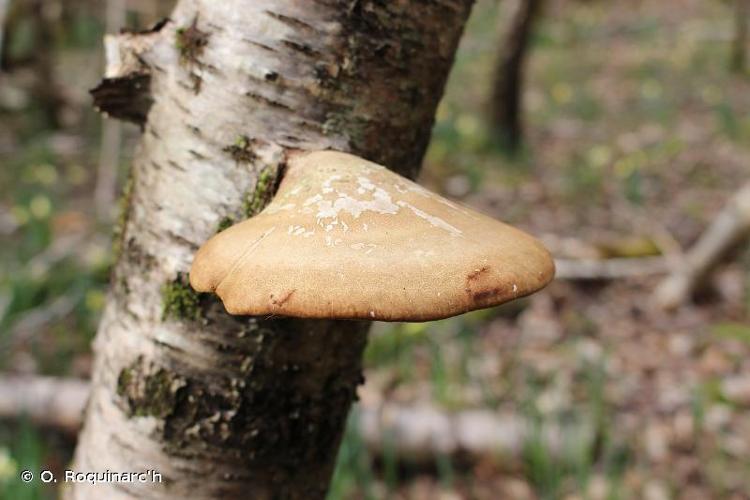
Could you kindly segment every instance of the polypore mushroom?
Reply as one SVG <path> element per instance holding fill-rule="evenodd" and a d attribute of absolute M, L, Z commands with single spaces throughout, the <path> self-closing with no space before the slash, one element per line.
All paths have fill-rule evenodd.
<path fill-rule="evenodd" d="M 536 292 L 548 283 L 554 275 L 554 264 L 548 252 L 538 241 L 523 232 L 446 199 L 381 166 L 352 155 L 330 150 L 292 156 L 275 198 L 260 214 L 217 234 L 198 251 L 189 274 L 192 287 L 199 291 L 217 293 L 230 314 L 255 315 L 278 315 L 311 318 L 364 319 L 387 321 L 430 321 L 496 305 Z"/>

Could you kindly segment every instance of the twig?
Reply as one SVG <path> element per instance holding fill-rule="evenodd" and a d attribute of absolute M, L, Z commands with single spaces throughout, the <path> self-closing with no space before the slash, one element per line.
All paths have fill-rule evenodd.
<path fill-rule="evenodd" d="M 674 245 L 669 244 L 659 245 L 661 250 L 667 254 L 658 256 L 603 258 L 598 257 L 600 252 L 596 247 L 587 242 L 571 237 L 561 237 L 551 234 L 544 234 L 541 238 L 547 248 L 555 255 L 556 278 L 564 280 L 606 280 L 647 276 L 667 273 L 670 269 L 670 263 L 680 256 L 674 252 L 681 252 L 678 244 Z"/>
<path fill-rule="evenodd" d="M 499 413 L 489 410 L 467 410 L 459 412 L 447 412 L 429 405 L 407 406 L 389 403 L 373 407 L 362 402 L 355 410 L 357 428 L 362 439 L 370 451 L 378 455 L 393 451 L 401 459 L 417 463 L 434 462 L 435 457 L 443 455 L 459 455 L 471 457 L 496 456 L 519 457 L 528 441 L 533 438 L 544 440 L 546 449 L 559 452 L 563 434 L 559 425 L 551 425 L 541 430 L 535 429 L 520 415 L 514 412 Z"/>
<path fill-rule="evenodd" d="M 630 220 L 632 226 L 641 228 L 654 242 L 661 254 L 670 259 L 676 260 L 681 258 L 683 254 L 683 250 L 681 245 L 677 239 L 662 223 L 658 218 L 655 218 L 644 208 L 627 201 L 622 194 L 616 191 L 613 196 L 613 208 L 625 218 Z"/>
<path fill-rule="evenodd" d="M 686 301 L 730 249 L 747 238 L 750 233 L 750 182 L 739 190 L 715 218 L 694 246 L 688 250 L 683 259 L 676 263 L 670 275 L 657 287 L 654 296 L 658 304 L 665 309 L 672 309 Z"/>
<path fill-rule="evenodd" d="M 669 269 L 667 257 L 658 256 L 656 257 L 624 258 L 600 259 L 555 259 L 556 271 L 556 278 L 570 280 L 605 280 L 622 278 L 639 277 L 667 273 Z"/>

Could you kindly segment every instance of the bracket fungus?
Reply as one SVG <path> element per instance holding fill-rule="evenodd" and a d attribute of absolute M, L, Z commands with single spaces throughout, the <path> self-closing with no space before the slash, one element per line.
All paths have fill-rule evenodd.
<path fill-rule="evenodd" d="M 554 277 L 554 264 L 548 252 L 537 240 L 519 230 L 450 201 L 381 166 L 352 155 L 330 150 L 292 155 L 274 200 L 259 214 L 215 235 L 197 252 L 190 274 L 190 283 L 197 291 L 217 293 L 230 314 L 395 321 L 425 321 L 439 319 L 506 302 L 538 291 Z"/>

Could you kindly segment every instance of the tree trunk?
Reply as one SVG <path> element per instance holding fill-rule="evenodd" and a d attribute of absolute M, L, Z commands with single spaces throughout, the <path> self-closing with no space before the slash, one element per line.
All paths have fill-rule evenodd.
<path fill-rule="evenodd" d="M 4 30 L 9 4 L 9 0 L 0 0 L 0 72 L 2 71 L 3 61 L 3 56 L 2 58 L 3 51 L 5 30 Z"/>
<path fill-rule="evenodd" d="M 181 0 L 167 23 L 147 33 L 121 35 L 107 47 L 114 60 L 102 85 L 93 92 L 98 106 L 110 114 L 140 122 L 145 131 L 135 158 L 118 240 L 119 258 L 113 274 L 112 288 L 94 346 L 96 356 L 90 400 L 73 467 L 75 471 L 159 471 L 162 483 L 66 484 L 66 496 L 73 499 L 160 498 L 321 498 L 325 495 L 349 406 L 361 381 L 361 359 L 368 323 L 359 322 L 231 317 L 214 297 L 193 293 L 185 277 L 197 247 L 224 226 L 256 213 L 271 197 L 288 149 L 349 151 L 414 177 L 428 141 L 435 111 L 472 0 L 450 0 L 386 2 L 379 0 L 224 0 Z"/>
<path fill-rule="evenodd" d="M 522 142 L 523 130 L 521 111 L 522 104 L 523 74 L 526 55 L 534 24 L 541 10 L 542 0 L 520 0 L 518 10 L 515 15 L 505 41 L 501 46 L 494 80 L 491 106 L 492 120 L 493 127 L 502 144 L 511 152 L 517 151 Z"/>
<path fill-rule="evenodd" d="M 746 62 L 746 52 L 748 29 L 748 18 L 750 7 L 750 0 L 735 0 L 735 29 L 731 59 L 730 66 L 732 71 L 739 73 L 745 72 Z"/>

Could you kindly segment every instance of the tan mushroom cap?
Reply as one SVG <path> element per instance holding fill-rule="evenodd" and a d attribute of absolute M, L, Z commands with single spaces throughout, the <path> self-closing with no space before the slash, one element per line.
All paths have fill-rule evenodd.
<path fill-rule="evenodd" d="M 276 315 L 312 318 L 366 319 L 389 321 L 425 321 L 448 317 L 481 308 L 497 305 L 539 290 L 554 277 L 554 264 L 548 252 L 538 241 L 523 232 L 450 201 L 378 165 L 342 152 L 324 151 L 293 156 L 274 200 L 259 214 L 216 235 L 197 252 L 190 274 L 190 283 L 197 291 L 218 293 L 229 313 L 248 315 Z"/>

